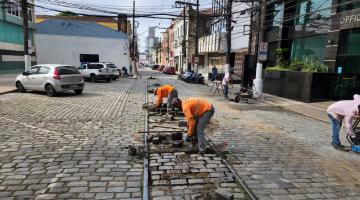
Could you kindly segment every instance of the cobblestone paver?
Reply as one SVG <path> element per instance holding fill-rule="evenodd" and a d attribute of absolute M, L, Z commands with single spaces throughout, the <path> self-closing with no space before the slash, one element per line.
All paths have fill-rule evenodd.
<path fill-rule="evenodd" d="M 83 95 L 62 94 L 57 97 L 50 98 L 41 93 L 10 94 L 0 95 L 0 199 L 8 197 L 19 199 L 69 199 L 73 198 L 88 199 L 141 199 L 140 187 L 142 182 L 143 164 L 142 159 L 128 156 L 127 146 L 131 144 L 136 145 L 142 145 L 142 138 L 135 135 L 138 130 L 142 130 L 144 126 L 144 114 L 140 107 L 144 100 L 144 80 L 121 79 L 111 83 L 87 83 Z"/>
<path fill-rule="evenodd" d="M 249 104 L 237 104 L 226 101 L 219 95 L 209 95 L 209 86 L 193 85 L 178 81 L 173 77 L 158 74 L 160 83 L 173 85 L 178 89 L 180 97 L 199 96 L 207 99 L 214 104 L 216 111 L 212 121 L 207 132 L 207 136 L 218 145 L 226 143 L 228 145 L 223 149 L 232 152 L 228 160 L 236 170 L 238 174 L 259 199 L 338 199 L 360 199 L 360 171 L 359 155 L 337 151 L 330 147 L 330 125 L 323 122 L 288 112 L 260 102 L 253 102 Z M 346 144 L 343 136 L 344 145 Z"/>

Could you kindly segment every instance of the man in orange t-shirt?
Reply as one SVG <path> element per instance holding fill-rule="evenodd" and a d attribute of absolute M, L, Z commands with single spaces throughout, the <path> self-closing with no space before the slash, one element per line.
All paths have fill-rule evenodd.
<path fill-rule="evenodd" d="M 200 98 L 190 98 L 186 100 L 182 101 L 176 97 L 172 102 L 173 106 L 178 108 L 183 111 L 184 114 L 187 121 L 188 129 L 186 140 L 187 142 L 191 142 L 196 136 L 198 140 L 199 149 L 199 153 L 201 154 L 205 153 L 205 141 L 204 130 L 207 125 L 214 114 L 215 110 L 213 105 L 205 100 Z"/>
<path fill-rule="evenodd" d="M 171 108 L 172 108 L 171 103 L 174 98 L 178 98 L 178 93 L 176 89 L 173 86 L 169 85 L 164 85 L 159 87 L 154 90 L 154 93 L 156 97 L 156 102 L 155 107 L 160 108 L 162 103 L 163 98 L 167 98 L 167 112 L 169 112 Z"/>

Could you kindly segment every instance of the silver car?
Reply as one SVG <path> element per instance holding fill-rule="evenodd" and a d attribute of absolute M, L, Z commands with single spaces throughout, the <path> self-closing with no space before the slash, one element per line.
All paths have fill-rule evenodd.
<path fill-rule="evenodd" d="M 74 90 L 76 94 L 81 94 L 84 88 L 84 79 L 80 72 L 76 68 L 72 66 L 57 64 L 45 64 L 43 65 L 37 65 L 33 66 L 26 71 L 16 77 L 15 84 L 18 92 L 25 92 L 26 90 L 41 91 L 45 92 L 49 96 L 54 96 L 58 93 L 70 90 Z"/>

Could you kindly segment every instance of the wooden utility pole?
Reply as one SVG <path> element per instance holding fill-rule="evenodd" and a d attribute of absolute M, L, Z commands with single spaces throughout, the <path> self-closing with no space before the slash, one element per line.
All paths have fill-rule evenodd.
<path fill-rule="evenodd" d="M 199 62 L 198 64 L 199 59 L 198 57 L 199 51 L 198 46 L 199 36 L 198 32 L 199 34 L 199 0 L 197 0 L 196 5 L 196 22 L 195 39 L 195 63 L 194 63 L 196 67 L 196 71 L 194 72 L 198 73 L 198 66 Z"/>
<path fill-rule="evenodd" d="M 228 0 L 227 2 L 226 11 L 226 47 L 227 45 L 226 52 L 226 64 L 230 65 L 229 66 L 230 68 L 231 50 L 231 40 L 232 22 L 232 5 L 233 1 L 232 0 Z"/>
<path fill-rule="evenodd" d="M 23 30 L 24 48 L 24 57 L 25 69 L 29 68 L 31 65 L 31 56 L 29 53 L 29 27 L 28 22 L 29 18 L 28 14 L 28 8 L 29 4 L 28 4 L 27 0 L 21 0 L 21 6 L 23 17 Z"/>

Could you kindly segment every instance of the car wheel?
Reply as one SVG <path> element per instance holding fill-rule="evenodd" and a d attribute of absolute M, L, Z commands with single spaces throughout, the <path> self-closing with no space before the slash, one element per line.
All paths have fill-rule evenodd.
<path fill-rule="evenodd" d="M 106 82 L 110 82 L 111 80 L 111 78 L 107 78 L 106 81 Z"/>
<path fill-rule="evenodd" d="M 78 90 L 74 90 L 75 94 L 80 95 L 83 91 L 83 89 L 76 89 Z"/>
<path fill-rule="evenodd" d="M 45 90 L 46 94 L 50 97 L 52 97 L 56 96 L 56 92 L 54 88 L 51 84 L 49 84 L 45 86 Z"/>
<path fill-rule="evenodd" d="M 118 78 L 114 77 L 113 76 L 112 80 L 116 80 Z"/>
<path fill-rule="evenodd" d="M 24 93 L 25 92 L 25 88 L 24 88 L 22 83 L 19 81 L 17 82 L 16 83 L 16 87 L 18 92 L 20 93 Z"/>
<path fill-rule="evenodd" d="M 96 75 L 93 75 L 93 73 L 90 77 L 91 82 L 96 82 Z"/>

